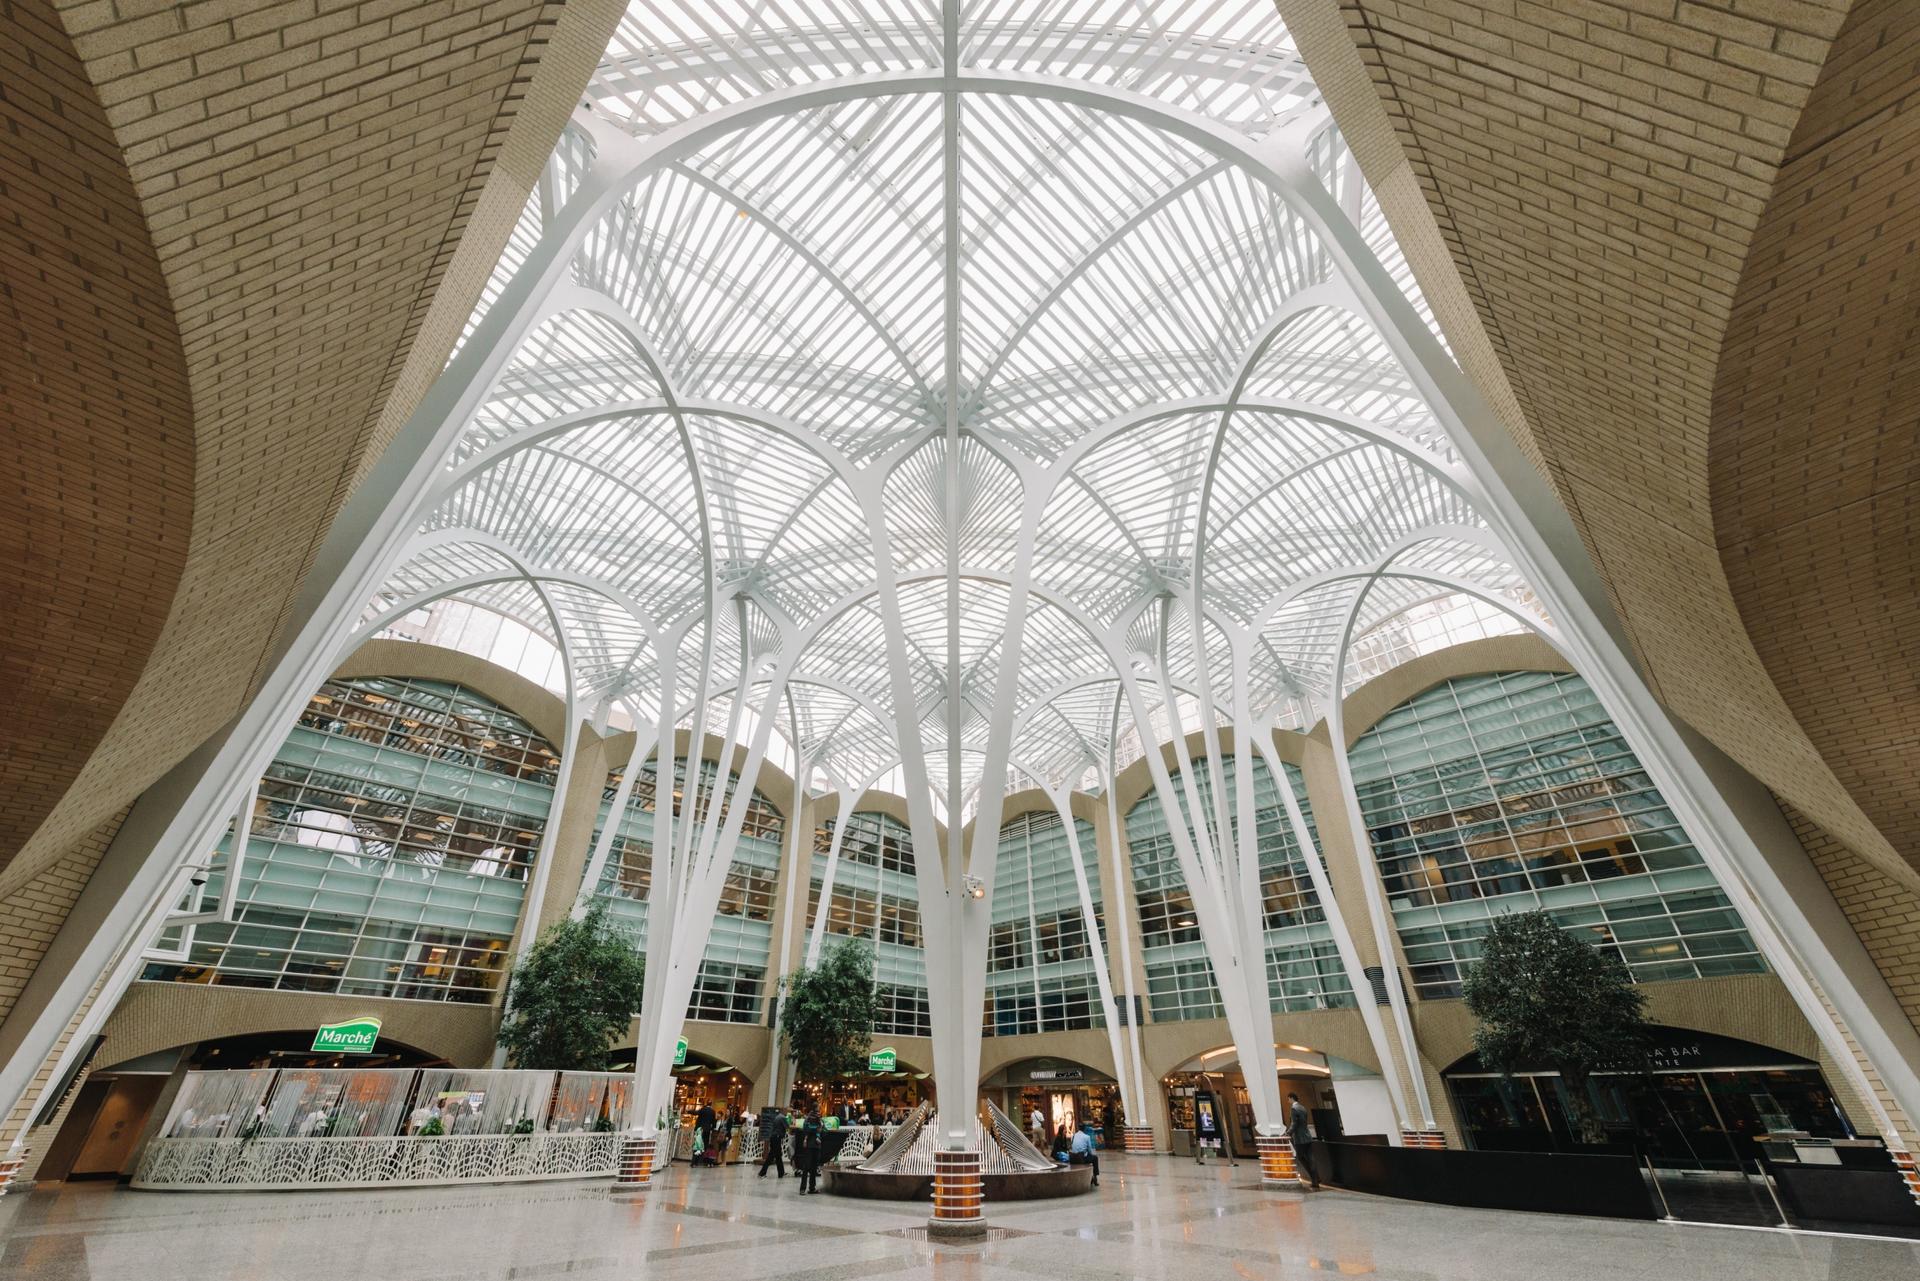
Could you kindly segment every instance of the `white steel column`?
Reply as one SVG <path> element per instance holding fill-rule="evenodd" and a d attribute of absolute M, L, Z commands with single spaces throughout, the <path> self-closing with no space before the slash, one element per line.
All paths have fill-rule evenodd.
<path fill-rule="evenodd" d="M 1355 941 L 1333 889 L 1322 852 L 1317 847 L 1284 765 L 1273 744 L 1271 728 L 1261 729 L 1257 742 L 1276 783 L 1277 789 L 1317 897 L 1322 905 L 1360 1014 L 1387 1084 L 1398 1123 L 1404 1128 L 1412 1125 L 1404 1088 L 1395 1066 L 1396 1061 Z M 1367 874 L 1364 868 L 1358 873 L 1364 878 Z"/>
<path fill-rule="evenodd" d="M 1143 1104 L 1149 1087 L 1144 1061 L 1140 1023 L 1144 1005 L 1136 988 L 1133 971 L 1135 948 L 1132 936 L 1133 907 L 1130 901 L 1115 906 L 1122 987 L 1131 1064 L 1138 1095 Z M 1121 853 L 1127 843 L 1121 823 L 1114 791 L 1116 775 L 1111 738 L 1106 772 L 1102 782 L 1113 862 L 1112 868 L 1116 884 L 1132 888 L 1132 871 L 1130 860 Z M 1127 1115 L 1130 1127 L 1144 1125 L 1143 1113 Z M 1118 697 L 1114 716 L 1117 724 Z"/>
<path fill-rule="evenodd" d="M 1130 1124 L 1136 1124 L 1138 1089 L 1127 1071 L 1115 1009 L 1114 995 L 1108 969 L 1107 955 L 1085 870 L 1083 855 L 1067 788 L 1059 785 L 1043 785 L 1065 829 L 1078 899 L 1092 955 L 1103 1014 L 1103 1023 L 1121 1092 L 1122 1109 Z"/>

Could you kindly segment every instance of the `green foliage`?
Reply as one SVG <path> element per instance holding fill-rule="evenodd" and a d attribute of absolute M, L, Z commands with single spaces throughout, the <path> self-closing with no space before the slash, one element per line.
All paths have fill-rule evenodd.
<path fill-rule="evenodd" d="M 1476 1021 L 1474 1045 L 1484 1065 L 1507 1076 L 1522 1070 L 1558 1070 L 1566 1087 L 1574 1125 L 1585 1142 L 1601 1142 L 1604 1132 L 1589 1095 L 1588 1082 L 1594 1072 L 1631 1070 L 1644 1064 L 1647 1042 L 1644 995 L 1633 985 L 1627 968 L 1617 955 L 1602 951 L 1561 930 L 1545 910 L 1496 916 L 1483 940 L 1481 957 L 1463 976 L 1463 996 Z"/>
<path fill-rule="evenodd" d="M 586 1071 L 605 1069 L 610 1044 L 628 1028 L 633 1013 L 641 1007 L 645 958 L 634 950 L 629 936 L 607 918 L 605 901 L 596 899 L 583 918 L 563 920 L 546 930 L 514 972 L 509 987 L 509 1013 L 498 1036 L 517 1068 Z"/>
<path fill-rule="evenodd" d="M 850 1077 L 864 1072 L 876 1018 L 872 950 L 864 940 L 848 939 L 825 950 L 818 967 L 798 971 L 787 978 L 781 1016 L 785 1051 L 796 1062 L 799 1081 L 825 1081 Z"/>
<path fill-rule="evenodd" d="M 444 1136 L 446 1131 L 441 1119 L 437 1117 L 430 1117 L 421 1126 L 417 1134 L 422 1137 L 431 1137 Z"/>

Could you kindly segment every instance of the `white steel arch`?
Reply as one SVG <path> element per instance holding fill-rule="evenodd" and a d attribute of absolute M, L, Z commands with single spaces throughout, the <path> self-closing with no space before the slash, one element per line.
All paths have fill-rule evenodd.
<path fill-rule="evenodd" d="M 1004 792 L 1022 760 L 1048 782 L 1086 757 L 1111 790 L 1126 713 L 1167 813 L 1197 820 L 1174 837 L 1245 1063 L 1266 1058 L 1267 1020 L 1251 822 L 1252 752 L 1223 771 L 1222 729 L 1267 745 L 1281 715 L 1337 717 L 1348 653 L 1373 585 L 1390 576 L 1481 599 L 1537 628 L 1536 598 L 1569 659 L 1595 684 L 1840 1063 L 1854 1062 L 1818 985 L 1911 1115 L 1920 1115 L 1915 1038 L 1793 899 L 1753 815 L 1734 807 L 1647 690 L 1571 524 L 1432 333 L 1391 241 L 1362 235 L 1351 174 L 1344 206 L 1315 173 L 1327 120 L 1310 77 L 1268 0 L 1132 7 L 963 0 L 760 6 L 738 24 L 667 1 L 634 4 L 595 76 L 533 224 L 455 358 L 336 522 L 257 700 L 123 828 L 127 904 L 110 919 L 126 938 L 150 934 L 173 869 L 223 823 L 343 647 L 419 601 L 526 585 L 567 661 L 568 726 L 609 697 L 654 710 L 634 749 L 709 732 L 759 762 L 784 705 L 796 759 L 850 783 L 898 766 L 914 834 L 927 946 L 951 960 L 933 994 L 937 1075 L 969 1091 L 978 1066 L 986 916 L 960 888 L 969 874 L 991 885 Z M 637 1066 L 653 1101 L 744 801 L 720 785 L 704 817 L 655 812 L 663 912 Z M 15 1097 L 86 989 L 76 980 L 33 987 L 0 1042 L 0 1105 Z M 1098 737 L 1060 703 L 1109 680 L 1115 702 Z M 1197 728 L 1213 781 L 1213 823 L 1202 819 L 1186 731 Z M 1395 1100 L 1406 1122 L 1432 1121 L 1417 1060 L 1408 1059 L 1412 1101 Z M 1282 1123 L 1272 1082 L 1249 1082 L 1263 1132 Z M 1415 1056 L 1396 976 L 1388 981 L 1404 1055 Z M 1034 729 L 1049 707 L 1065 725 L 1056 751 Z M 815 698 L 834 728 L 798 742 Z M 1165 720 L 1182 778 L 1150 747 Z M 453 553 L 463 543 L 499 558 L 485 567 Z M 583 591 L 609 604 L 591 617 L 575 606 Z M 87 984 L 114 959 L 96 947 Z"/>

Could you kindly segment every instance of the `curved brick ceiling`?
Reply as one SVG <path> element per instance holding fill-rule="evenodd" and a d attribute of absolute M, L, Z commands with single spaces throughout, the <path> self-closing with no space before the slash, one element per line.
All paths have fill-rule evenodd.
<path fill-rule="evenodd" d="M 1826 755 L 1771 674 L 1723 567 L 1708 465 L 1716 373 L 1743 268 L 1793 133 L 1849 5 L 1842 1 L 1755 5 L 1596 0 L 1574 6 L 1462 0 L 1443 6 L 1376 0 L 1278 0 L 1280 9 L 1366 171 L 1462 363 L 1558 489 L 1606 582 L 1656 691 L 1669 707 L 1804 814 L 1882 870 L 1912 884 L 1917 874 L 1861 802 L 1870 789 L 1849 760 Z"/>
<path fill-rule="evenodd" d="M 1798 125 L 1747 259 L 1717 373 L 1709 454 L 1714 523 L 1729 584 L 1759 655 L 1807 735 L 1887 839 L 1920 868 L 1920 796 L 1911 783 L 1920 746 L 1920 386 L 1920 171 L 1920 33 L 1904 0 L 1871 0 L 1851 12 Z"/>
<path fill-rule="evenodd" d="M 186 562 L 193 509 L 194 447 L 187 367 L 167 288 L 133 183 L 93 87 L 58 16 L 45 0 L 21 0 L 12 7 L 14 38 L 0 45 L 0 190 L 6 197 L 0 227 L 0 408 L 8 474 L 17 478 L 0 524 L 0 594 L 9 623 L 0 665 L 0 864 L 9 859 L 54 807 L 112 723 L 159 637 Z"/>
<path fill-rule="evenodd" d="M 185 564 L 174 550 L 171 614 L 97 701 L 96 742 L 63 730 L 69 752 L 30 812 L 8 815 L 26 841 L 0 840 L 0 898 L 59 859 L 229 720 L 249 698 L 316 549 L 353 484 L 440 370 L 553 144 L 625 6 L 610 0 L 348 8 L 320 14 L 268 0 L 158 8 L 40 0 L 41 25 L 71 37 L 68 84 L 97 94 L 95 145 L 124 159 L 132 214 L 144 219 L 180 340 L 197 463 Z M 110 619 L 72 623 L 76 647 L 113 634 L 126 611 L 116 606 Z M 60 638 L 7 639 L 9 662 L 59 649 Z M 58 549 L 60 579 L 83 579 L 88 564 L 72 546 Z M 88 278 L 111 277 L 112 254 L 75 264 Z M 10 175 L 0 203 L 10 225 L 19 191 Z M 49 682 L 67 692 L 87 670 L 83 665 Z M 151 486 L 160 468 L 142 458 L 137 478 Z M 184 503 L 167 519 L 189 525 Z M 184 414 L 186 395 L 165 402 Z"/>

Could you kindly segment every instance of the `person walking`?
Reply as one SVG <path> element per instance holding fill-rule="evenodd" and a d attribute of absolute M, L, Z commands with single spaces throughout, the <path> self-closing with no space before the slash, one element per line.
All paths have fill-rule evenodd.
<path fill-rule="evenodd" d="M 1070 1165 L 1091 1165 L 1093 1173 L 1091 1186 L 1099 1187 L 1099 1173 L 1098 1150 L 1092 1123 L 1088 1122 L 1075 1132 L 1071 1141 L 1069 1159 Z"/>
<path fill-rule="evenodd" d="M 1320 1190 L 1320 1185 L 1311 1157 L 1313 1139 L 1308 1112 L 1296 1093 L 1289 1093 L 1289 1108 L 1288 1134 L 1293 1148 L 1296 1167 L 1309 1179 L 1311 1190 Z"/>
<path fill-rule="evenodd" d="M 821 1115 L 816 1108 L 810 1109 L 796 1137 L 795 1164 L 800 1180 L 800 1195 L 816 1192 L 823 1147 L 823 1127 Z"/>
<path fill-rule="evenodd" d="M 787 1175 L 783 1150 L 784 1141 L 789 1125 L 789 1118 L 785 1111 L 776 1107 L 767 1109 L 762 1115 L 760 1123 L 760 1135 L 763 1148 L 762 1158 L 759 1166 L 758 1177 L 765 1177 L 769 1161 L 775 1165 L 778 1172 L 777 1177 L 784 1179 Z"/>
<path fill-rule="evenodd" d="M 712 1163 L 710 1159 L 713 1148 L 713 1138 L 717 1120 L 717 1114 L 710 1103 L 703 1103 L 696 1114 L 694 1126 L 695 1136 L 693 1165 Z"/>
<path fill-rule="evenodd" d="M 1029 1129 L 1035 1146 L 1044 1148 L 1047 1140 L 1047 1126 L 1045 1117 L 1037 1102 L 1032 1109 L 1029 1119 Z"/>

